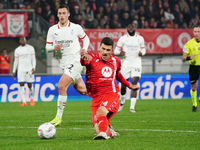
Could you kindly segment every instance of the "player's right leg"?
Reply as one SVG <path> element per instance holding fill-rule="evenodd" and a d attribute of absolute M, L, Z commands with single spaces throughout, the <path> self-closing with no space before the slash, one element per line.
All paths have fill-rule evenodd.
<path fill-rule="evenodd" d="M 27 106 L 26 99 L 25 100 L 25 95 L 24 82 L 20 82 L 19 85 L 20 83 L 20 93 L 22 100 L 22 104 L 19 105 L 21 106 Z"/>
<path fill-rule="evenodd" d="M 198 80 L 194 83 L 196 84 L 191 84 L 191 88 L 190 92 L 193 104 L 192 110 L 193 112 L 197 112 L 197 92 L 196 88 L 197 90 Z"/>
<path fill-rule="evenodd" d="M 123 108 L 126 102 L 126 86 L 123 84 L 121 84 L 121 101 L 118 112 L 120 112 Z"/>
<path fill-rule="evenodd" d="M 59 81 L 58 86 L 59 94 L 57 102 L 57 113 L 55 118 L 51 121 L 49 122 L 55 126 L 59 125 L 62 121 L 62 117 L 64 110 L 67 99 L 67 89 L 72 82 L 73 81 L 71 77 L 66 74 L 63 74 Z"/>

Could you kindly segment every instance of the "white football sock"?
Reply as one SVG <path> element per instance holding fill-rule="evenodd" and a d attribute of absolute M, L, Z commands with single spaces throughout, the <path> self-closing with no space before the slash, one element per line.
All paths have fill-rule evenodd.
<path fill-rule="evenodd" d="M 33 86 L 30 88 L 29 89 L 30 95 L 30 99 L 33 99 Z"/>
<path fill-rule="evenodd" d="M 20 86 L 20 92 L 21 98 L 23 103 L 26 103 L 25 95 L 25 91 L 24 86 Z"/>
<path fill-rule="evenodd" d="M 138 99 L 134 98 L 131 98 L 131 102 L 130 109 L 134 109 L 133 110 L 135 109 L 136 101 Z"/>
<path fill-rule="evenodd" d="M 126 95 L 121 95 L 121 104 L 125 104 L 126 100 Z"/>
<path fill-rule="evenodd" d="M 60 118 L 62 118 L 62 117 L 64 110 L 67 99 L 67 96 L 58 95 L 60 96 L 58 96 L 57 105 L 57 115 L 56 116 Z"/>

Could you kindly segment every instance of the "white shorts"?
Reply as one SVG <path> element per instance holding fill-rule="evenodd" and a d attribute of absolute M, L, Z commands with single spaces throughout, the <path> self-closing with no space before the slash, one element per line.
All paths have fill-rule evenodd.
<path fill-rule="evenodd" d="M 34 74 L 32 74 L 32 71 L 26 71 L 28 72 L 23 71 L 19 71 L 17 72 L 18 82 L 26 82 L 30 83 L 34 82 Z"/>
<path fill-rule="evenodd" d="M 125 79 L 129 79 L 131 76 L 131 78 L 136 77 L 141 77 L 141 73 L 142 69 L 140 62 L 139 64 L 133 63 L 135 64 L 131 64 L 131 66 L 129 65 L 122 65 L 121 70 L 121 72 Z"/>
<path fill-rule="evenodd" d="M 71 77 L 74 81 L 75 81 L 80 78 L 81 78 L 81 71 L 83 70 L 83 66 L 78 62 L 74 62 L 74 63 L 67 65 L 64 69 L 64 73 Z"/>

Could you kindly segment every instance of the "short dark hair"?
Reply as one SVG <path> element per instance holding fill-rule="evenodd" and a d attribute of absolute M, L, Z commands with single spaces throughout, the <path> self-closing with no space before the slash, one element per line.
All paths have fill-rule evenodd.
<path fill-rule="evenodd" d="M 114 43 L 112 39 L 110 37 L 106 37 L 102 39 L 100 45 L 103 44 L 108 45 L 113 47 Z"/>
<path fill-rule="evenodd" d="M 200 27 L 200 24 L 198 24 L 194 26 L 193 29 L 197 27 Z"/>
<path fill-rule="evenodd" d="M 69 7 L 65 4 L 61 4 L 58 9 L 65 8 L 68 10 L 69 13 L 70 11 Z"/>

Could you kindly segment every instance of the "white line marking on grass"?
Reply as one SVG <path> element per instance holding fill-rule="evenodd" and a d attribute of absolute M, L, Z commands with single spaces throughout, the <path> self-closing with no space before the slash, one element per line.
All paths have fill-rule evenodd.
<path fill-rule="evenodd" d="M 183 130 L 169 130 L 153 129 L 117 129 L 120 131 L 142 131 L 157 132 L 170 132 L 185 133 L 200 133 L 200 131 Z M 14 126 L 0 126 L 0 128 L 9 128 L 9 129 L 13 128 L 17 128 L 26 129 L 24 128 L 31 129 L 31 128 L 35 129 L 39 127 L 30 127 Z M 59 127 L 55 128 L 60 130 L 61 129 L 64 130 L 62 129 L 66 130 L 65 129 L 81 130 L 86 130 L 90 129 L 94 130 L 94 128 L 62 128 Z"/>

